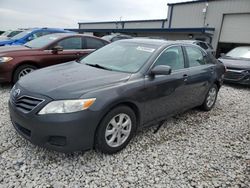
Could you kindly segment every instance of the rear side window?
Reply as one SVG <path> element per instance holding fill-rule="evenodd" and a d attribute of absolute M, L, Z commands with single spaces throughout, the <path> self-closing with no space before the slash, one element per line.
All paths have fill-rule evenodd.
<path fill-rule="evenodd" d="M 188 46 L 185 47 L 187 54 L 190 68 L 191 67 L 199 66 L 201 65 L 205 65 L 206 63 L 206 54 L 205 54 L 199 49 L 194 47 Z"/>
<path fill-rule="evenodd" d="M 211 50 L 212 49 L 213 49 L 212 45 L 208 43 L 207 44 Z"/>
<path fill-rule="evenodd" d="M 76 49 L 82 49 L 82 41 L 81 37 L 70 37 L 72 38 L 68 38 L 64 39 L 57 43 L 58 46 L 62 46 L 63 48 L 64 49 L 69 50 L 73 49 L 71 50 Z"/>
<path fill-rule="evenodd" d="M 98 49 L 104 46 L 106 44 L 102 41 L 94 38 L 86 37 L 86 48 L 89 49 Z"/>
<path fill-rule="evenodd" d="M 184 67 L 184 61 L 182 49 L 181 47 L 173 47 L 166 49 L 159 57 L 156 61 L 154 65 L 154 66 L 161 65 L 165 65 L 170 66 L 172 70 L 176 70 L 183 69 Z"/>

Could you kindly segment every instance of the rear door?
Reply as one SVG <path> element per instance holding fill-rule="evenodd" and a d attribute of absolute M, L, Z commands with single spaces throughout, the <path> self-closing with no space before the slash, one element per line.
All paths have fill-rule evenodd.
<path fill-rule="evenodd" d="M 186 93 L 189 89 L 186 84 L 187 75 L 188 71 L 185 64 L 182 47 L 180 46 L 172 46 L 163 51 L 157 59 L 153 65 L 152 68 L 158 65 L 169 65 L 172 69 L 172 73 L 169 75 L 163 75 L 147 76 L 145 79 L 145 90 L 144 94 L 145 98 L 145 107 L 144 114 L 145 124 L 155 119 L 159 119 L 168 117 L 170 115 L 177 113 L 182 110 L 188 102 L 186 99 Z"/>
<path fill-rule="evenodd" d="M 184 48 L 185 50 L 185 56 L 188 63 L 189 68 L 188 69 L 188 77 L 187 82 L 186 82 L 190 89 L 187 91 L 186 95 L 190 102 L 189 103 L 189 107 L 193 107 L 198 105 L 202 103 L 204 99 L 210 85 L 211 79 L 212 81 L 212 76 L 215 72 L 215 66 L 210 60 L 206 52 L 199 48 L 199 47 L 186 45 Z"/>

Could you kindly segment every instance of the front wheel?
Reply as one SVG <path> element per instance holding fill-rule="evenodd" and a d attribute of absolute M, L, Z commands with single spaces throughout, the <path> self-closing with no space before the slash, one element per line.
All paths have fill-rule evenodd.
<path fill-rule="evenodd" d="M 214 106 L 217 98 L 218 92 L 218 88 L 214 83 L 210 88 L 208 92 L 204 101 L 204 102 L 201 107 L 202 107 L 202 109 L 206 111 L 210 111 Z"/>
<path fill-rule="evenodd" d="M 13 78 L 13 83 L 15 83 L 22 77 L 32 72 L 38 68 L 32 65 L 24 64 L 26 65 L 22 65 L 17 68 L 14 73 Z"/>
<path fill-rule="evenodd" d="M 136 117 L 134 111 L 130 108 L 126 106 L 119 106 L 110 111 L 104 118 L 100 124 L 97 130 L 95 138 L 95 149 L 96 149 L 104 153 L 111 154 L 115 153 L 125 148 L 133 136 L 135 132 L 136 128 Z"/>

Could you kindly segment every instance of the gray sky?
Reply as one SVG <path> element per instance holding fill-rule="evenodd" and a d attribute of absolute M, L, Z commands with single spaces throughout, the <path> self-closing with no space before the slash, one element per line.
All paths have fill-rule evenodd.
<path fill-rule="evenodd" d="M 167 17 L 167 3 L 179 2 L 188 0 L 0 0 L 0 30 L 12 29 L 24 27 L 51 27 L 74 28 L 78 27 L 78 22 L 93 21 L 110 21 L 119 20 L 121 16 L 123 20 L 146 19 L 159 19 Z"/>

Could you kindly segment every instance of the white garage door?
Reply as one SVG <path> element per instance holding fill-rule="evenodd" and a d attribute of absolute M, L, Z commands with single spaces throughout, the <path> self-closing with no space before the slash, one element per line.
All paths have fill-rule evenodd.
<path fill-rule="evenodd" d="M 250 43 L 250 14 L 230 14 L 224 16 L 220 38 L 220 42 L 231 43 Z"/>

